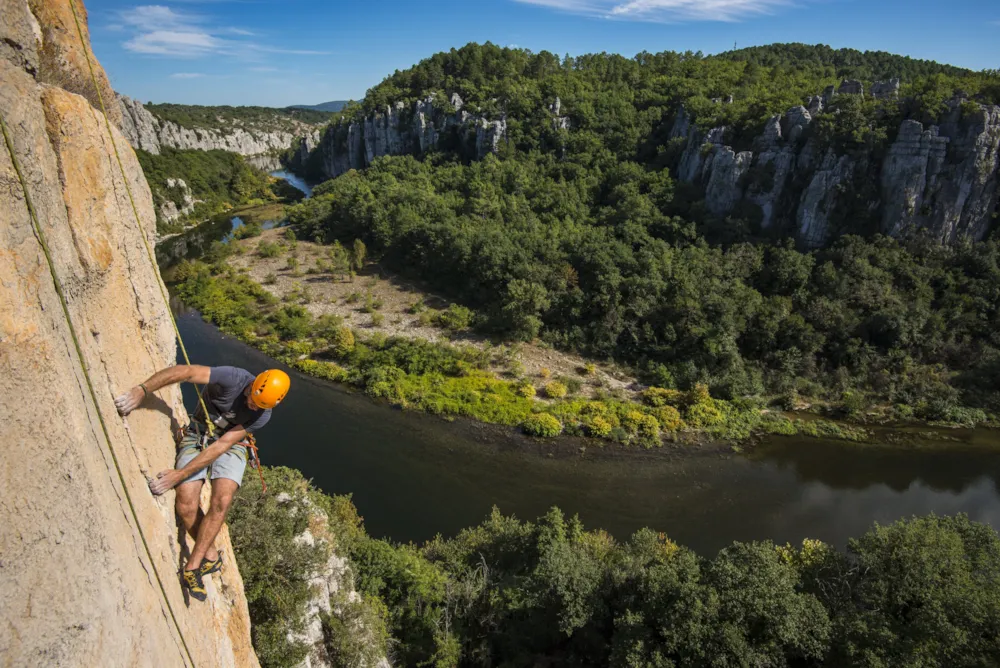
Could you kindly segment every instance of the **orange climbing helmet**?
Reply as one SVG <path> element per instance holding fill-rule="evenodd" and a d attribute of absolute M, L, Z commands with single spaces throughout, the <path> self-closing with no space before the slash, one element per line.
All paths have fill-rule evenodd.
<path fill-rule="evenodd" d="M 254 404 L 261 408 L 268 409 L 275 407 L 285 398 L 290 386 L 290 378 L 284 371 L 277 369 L 269 369 L 257 375 L 251 387 L 250 396 Z"/>

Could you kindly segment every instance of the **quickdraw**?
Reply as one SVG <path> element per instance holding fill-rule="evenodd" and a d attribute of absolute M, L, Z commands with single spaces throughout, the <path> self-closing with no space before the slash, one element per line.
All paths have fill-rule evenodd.
<path fill-rule="evenodd" d="M 247 447 L 251 454 L 249 463 L 251 467 L 257 470 L 262 486 L 262 493 L 267 494 L 267 486 L 263 474 L 262 467 L 255 436 L 251 433 L 239 444 Z"/>

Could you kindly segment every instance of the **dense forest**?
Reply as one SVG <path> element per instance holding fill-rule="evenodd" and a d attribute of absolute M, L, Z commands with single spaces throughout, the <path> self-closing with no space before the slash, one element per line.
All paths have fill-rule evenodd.
<path fill-rule="evenodd" d="M 286 129 L 292 132 L 300 123 L 317 124 L 329 121 L 332 116 L 330 112 L 313 109 L 295 107 L 279 108 L 252 106 L 214 106 L 186 105 L 170 103 L 146 103 L 145 108 L 162 120 L 173 122 L 183 127 L 195 129 L 228 129 L 234 126 L 251 127 L 259 126 L 274 130 Z"/>
<path fill-rule="evenodd" d="M 185 206 L 185 194 L 196 201 L 194 208 L 185 218 L 199 219 L 225 210 L 235 205 L 258 200 L 268 200 L 274 198 L 269 177 L 264 172 L 249 165 L 243 157 L 237 154 L 220 150 L 203 151 L 199 150 L 182 150 L 163 147 L 160 154 L 152 154 L 142 150 L 135 151 L 151 190 L 157 214 L 157 222 L 162 231 L 166 229 L 166 221 L 162 220 L 161 205 L 169 200 L 180 210 Z M 170 186 L 167 179 L 182 179 L 187 187 L 187 191 L 179 185 Z"/>
<path fill-rule="evenodd" d="M 408 157 L 385 157 L 364 173 L 353 172 L 318 187 L 313 198 L 291 212 L 302 236 L 329 240 L 361 238 L 391 269 L 421 279 L 480 313 L 480 327 L 504 337 L 525 340 L 536 338 L 596 357 L 626 360 L 646 371 L 650 384 L 684 389 L 706 382 L 716 397 L 731 398 L 768 394 L 801 395 L 845 402 L 856 415 L 877 401 L 894 405 L 895 417 L 966 422 L 983 420 L 960 406 L 1000 410 L 996 369 L 1000 368 L 1000 341 L 996 341 L 1000 302 L 997 241 L 945 248 L 926 240 L 844 237 L 827 249 L 805 252 L 788 242 L 711 244 L 700 226 L 672 213 L 676 194 L 668 172 L 611 160 L 595 171 L 537 152 L 515 160 L 490 158 L 470 165 Z"/>
<path fill-rule="evenodd" d="M 836 51 L 824 46 L 772 45 L 707 57 L 699 53 L 641 53 L 632 58 L 607 53 L 560 58 L 552 53 L 503 48 L 487 43 L 439 53 L 404 71 L 398 71 L 370 90 L 357 111 L 372 111 L 394 102 L 419 100 L 434 92 L 445 100 L 456 91 L 473 110 L 489 114 L 507 114 L 510 143 L 522 151 L 563 147 L 552 126 L 549 107 L 557 96 L 573 130 L 570 135 L 577 145 L 565 147 L 569 154 L 603 147 L 619 158 L 655 166 L 669 148 L 666 137 L 681 104 L 703 128 L 727 126 L 727 142 L 736 145 L 759 132 L 767 119 L 852 76 L 869 85 L 875 80 L 899 77 L 903 83 L 899 108 L 889 104 L 880 111 L 872 105 L 865 109 L 866 121 L 882 127 L 900 114 L 924 120 L 935 119 L 943 110 L 942 104 L 957 90 L 988 103 L 1000 102 L 1000 77 L 994 72 L 976 73 L 945 65 L 878 52 Z"/>
<path fill-rule="evenodd" d="M 923 78 L 941 74 L 951 77 L 963 77 L 974 74 L 970 70 L 949 65 L 880 51 L 859 51 L 855 49 L 834 49 L 825 45 L 808 45 L 800 43 L 787 43 L 745 48 L 722 53 L 715 57 L 770 68 L 781 66 L 792 66 L 798 70 L 830 72 L 831 67 L 836 77 L 854 79 L 865 81 L 888 80 L 895 77 L 910 82 Z"/>
<path fill-rule="evenodd" d="M 400 545 L 368 537 L 349 498 L 327 496 L 310 487 L 297 471 L 280 468 L 265 472 L 273 493 L 262 496 L 257 476 L 249 476 L 229 515 L 233 541 L 246 587 L 256 651 L 264 668 L 299 665 L 307 650 L 286 634 L 300 625 L 307 603 L 310 572 L 329 557 L 331 546 L 350 557 L 360 596 L 357 600 L 335 599 L 339 614 L 323 617 L 325 646 L 336 665 L 370 665 L 387 652 L 395 666 L 617 666 L 994 666 L 1000 663 L 1000 536 L 991 528 L 962 516 L 915 518 L 873 528 L 840 551 L 820 541 L 806 540 L 799 546 L 735 542 L 711 558 L 702 557 L 647 528 L 620 542 L 554 510 L 532 522 L 494 513 L 480 525 L 421 545 Z M 310 525 L 309 506 L 325 510 L 336 546 L 295 539 Z"/>
<path fill-rule="evenodd" d="M 857 414 L 873 403 L 895 405 L 895 416 L 974 422 L 985 416 L 962 408 L 1000 410 L 1000 387 L 992 370 L 1000 366 L 1000 341 L 995 341 L 1000 303 L 997 243 L 943 248 L 919 237 L 900 241 L 868 235 L 843 237 L 827 249 L 806 252 L 757 225 L 753 212 L 717 219 L 707 214 L 697 192 L 671 177 L 678 150 L 667 134 L 680 104 L 705 127 L 725 124 L 738 140 L 758 134 L 766 118 L 849 76 L 902 78 L 902 96 L 882 101 L 845 96 L 813 126 L 817 140 L 842 146 L 886 144 L 901 117 L 934 120 L 957 90 L 988 103 L 1000 99 L 1000 77 L 888 54 L 796 45 L 757 47 L 710 57 L 687 53 L 640 54 L 632 59 L 607 54 L 563 58 L 486 44 L 438 54 L 372 88 L 362 108 L 455 90 L 471 106 L 507 115 L 509 141 L 498 156 L 470 164 L 446 152 L 422 159 L 384 156 L 365 172 L 351 172 L 317 187 L 314 198 L 291 212 L 302 236 L 329 241 L 359 238 L 392 269 L 422 280 L 479 312 L 481 328 L 511 339 L 541 339 L 594 357 L 622 359 L 647 371 L 649 383 L 685 389 L 704 382 L 720 397 L 794 393 L 848 403 Z M 573 130 L 554 125 L 549 105 L 558 96 Z M 843 218 L 863 218 L 864 211 L 843 211 Z"/>

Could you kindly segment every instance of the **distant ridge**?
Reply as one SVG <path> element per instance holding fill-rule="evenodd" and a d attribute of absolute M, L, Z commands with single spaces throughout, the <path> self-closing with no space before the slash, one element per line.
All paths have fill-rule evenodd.
<path fill-rule="evenodd" d="M 288 108 L 315 110 L 327 112 L 340 112 L 349 101 L 330 101 L 314 105 L 293 105 Z"/>

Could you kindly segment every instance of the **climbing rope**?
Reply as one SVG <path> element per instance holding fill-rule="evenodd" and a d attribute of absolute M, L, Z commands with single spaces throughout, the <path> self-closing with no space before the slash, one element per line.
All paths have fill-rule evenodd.
<path fill-rule="evenodd" d="M 74 0 L 70 0 L 70 4 L 76 25 L 78 35 L 86 58 L 89 71 L 104 118 L 106 128 L 122 177 L 133 212 L 139 235 L 142 240 L 151 264 L 155 267 L 156 263 L 155 255 L 143 229 L 134 199 L 114 137 L 106 107 L 90 56 L 90 52 L 83 34 Z M 169 297 L 165 287 L 161 281 L 157 281 L 167 311 L 186 364 L 190 366 L 191 362 L 170 305 Z M 214 429 L 202 395 L 202 387 L 196 384 L 199 402 L 203 413 L 210 437 L 214 435 Z"/>
<path fill-rule="evenodd" d="M 120 464 L 113 447 L 110 434 L 99 405 L 95 389 L 88 370 L 76 330 L 73 324 L 64 290 L 55 269 L 55 265 L 22 171 L 3 115 L 0 112 L 0 130 L 24 195 L 32 227 L 42 249 L 57 294 L 64 314 L 81 369 L 113 462 L 133 519 L 171 618 L 180 638 L 190 665 L 194 667 L 195 663 L 171 605 L 151 551 L 142 529 L 141 524 Z"/>

